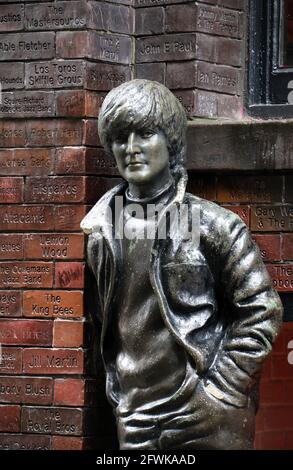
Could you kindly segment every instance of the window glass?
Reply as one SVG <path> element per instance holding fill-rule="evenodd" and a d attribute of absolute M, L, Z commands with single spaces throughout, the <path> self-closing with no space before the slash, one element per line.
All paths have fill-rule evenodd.
<path fill-rule="evenodd" d="M 280 67 L 289 68 L 293 67 L 293 0 L 283 0 L 280 15 L 280 44 L 279 63 Z"/>

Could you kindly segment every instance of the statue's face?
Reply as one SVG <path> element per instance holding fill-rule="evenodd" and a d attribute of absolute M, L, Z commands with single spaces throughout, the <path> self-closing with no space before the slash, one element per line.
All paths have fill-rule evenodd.
<path fill-rule="evenodd" d="M 116 136 L 112 144 L 112 150 L 116 160 L 119 172 L 124 179 L 130 183 L 137 185 L 151 183 L 160 179 L 163 174 L 169 167 L 169 152 L 167 146 L 166 136 L 161 131 L 143 130 L 136 130 L 134 129 Z"/>

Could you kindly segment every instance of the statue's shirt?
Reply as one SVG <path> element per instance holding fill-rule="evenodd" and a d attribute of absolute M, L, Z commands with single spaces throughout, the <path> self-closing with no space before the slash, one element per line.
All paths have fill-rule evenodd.
<path fill-rule="evenodd" d="M 124 230 L 132 234 L 131 240 L 125 236 L 121 239 L 123 259 L 123 271 L 121 280 L 118 288 L 116 318 L 115 324 L 118 341 L 118 352 L 116 360 L 116 371 L 120 389 L 118 406 L 116 410 L 117 415 L 124 415 L 139 411 L 146 411 L 153 412 L 167 410 L 186 378 L 187 364 L 186 353 L 176 342 L 163 322 L 158 303 L 152 288 L 149 276 L 149 266 L 151 250 L 153 239 L 146 236 L 147 233 L 151 233 L 155 223 L 154 217 L 150 220 L 142 214 L 136 214 L 132 216 L 130 201 L 126 199 L 126 205 L 124 209 Z M 161 208 L 171 195 L 165 194 L 161 198 L 156 207 Z"/>

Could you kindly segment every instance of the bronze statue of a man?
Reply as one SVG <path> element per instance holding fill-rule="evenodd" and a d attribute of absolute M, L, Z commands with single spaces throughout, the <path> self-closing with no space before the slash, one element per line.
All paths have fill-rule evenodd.
<path fill-rule="evenodd" d="M 97 281 L 97 313 L 102 323 L 101 350 L 107 377 L 106 393 L 116 416 L 120 449 L 250 449 L 253 445 L 259 371 L 279 330 L 282 314 L 282 306 L 278 295 L 272 288 L 269 276 L 246 226 L 237 215 L 213 203 L 185 192 L 187 177 L 184 167 L 186 124 L 185 112 L 176 97 L 161 84 L 146 80 L 133 80 L 113 89 L 104 100 L 99 119 L 99 134 L 106 151 L 115 156 L 119 172 L 125 181 L 106 193 L 82 221 L 81 227 L 88 235 L 88 261 Z M 187 210 L 186 224 L 193 222 L 192 209 L 197 208 L 199 216 L 191 231 L 199 236 L 187 236 L 183 227 L 166 216 L 184 206 Z M 166 227 L 160 231 L 163 221 Z"/>

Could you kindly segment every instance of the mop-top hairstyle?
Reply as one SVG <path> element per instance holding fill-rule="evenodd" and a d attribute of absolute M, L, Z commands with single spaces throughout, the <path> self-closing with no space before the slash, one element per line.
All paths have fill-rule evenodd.
<path fill-rule="evenodd" d="M 136 79 L 125 83 L 111 90 L 106 97 L 102 105 L 99 117 L 99 125 L 98 127 L 100 140 L 106 151 L 113 156 L 112 149 L 112 143 L 115 138 L 125 134 L 131 129 L 161 131 L 165 135 L 169 152 L 170 170 L 174 175 L 183 168 L 186 146 L 186 133 L 187 121 L 185 112 L 183 107 L 177 98 L 163 85 L 157 82 L 141 79 Z"/>

